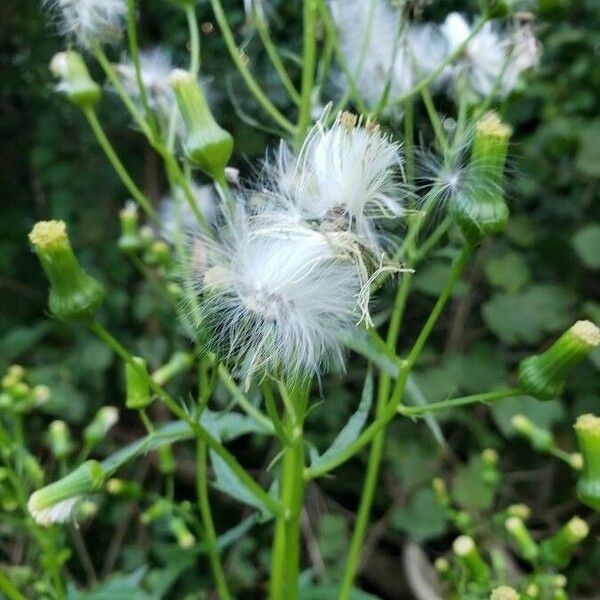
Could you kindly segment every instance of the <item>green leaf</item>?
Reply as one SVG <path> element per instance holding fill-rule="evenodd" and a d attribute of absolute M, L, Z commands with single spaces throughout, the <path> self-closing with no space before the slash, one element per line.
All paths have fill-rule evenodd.
<path fill-rule="evenodd" d="M 514 435 L 514 429 L 511 423 L 512 417 L 517 414 L 523 414 L 538 426 L 546 429 L 550 428 L 555 423 L 559 422 L 564 416 L 564 410 L 560 400 L 542 401 L 526 396 L 519 396 L 517 397 L 507 398 L 494 403 L 492 407 L 492 415 L 495 422 L 504 435 Z"/>
<path fill-rule="evenodd" d="M 414 280 L 414 288 L 427 295 L 434 297 L 438 296 L 446 283 L 451 269 L 451 264 L 446 261 L 436 260 L 417 270 Z M 458 281 L 453 290 L 452 297 L 459 296 L 465 293 L 467 287 L 464 281 Z"/>
<path fill-rule="evenodd" d="M 340 587 L 330 586 L 313 586 L 300 589 L 299 600 L 338 600 L 340 591 Z M 354 588 L 350 594 L 350 600 L 381 600 L 376 596 L 363 592 Z"/>
<path fill-rule="evenodd" d="M 522 289 L 530 280 L 530 274 L 529 269 L 522 256 L 516 252 L 510 251 L 500 256 L 491 258 L 488 262 L 485 268 L 485 274 L 490 284 L 508 293 L 515 293 Z"/>
<path fill-rule="evenodd" d="M 579 137 L 579 150 L 576 157 L 575 165 L 577 172 L 585 177 L 600 177 L 600 145 L 597 143 L 600 138 L 600 120 L 589 122 L 586 127 L 581 130 Z"/>
<path fill-rule="evenodd" d="M 398 376 L 399 370 L 399 366 L 388 354 L 384 349 L 379 347 L 375 343 L 363 329 L 353 328 L 344 340 L 345 345 L 350 349 L 366 358 L 373 363 L 382 371 L 394 378 Z"/>
<path fill-rule="evenodd" d="M 82 591 L 78 590 L 73 586 L 69 586 L 67 596 L 68 600 L 156 600 L 155 596 L 151 595 L 141 588 L 143 578 L 146 572 L 146 567 L 141 567 L 130 574 L 116 574 L 90 591 Z"/>
<path fill-rule="evenodd" d="M 542 341 L 547 334 L 561 330 L 571 323 L 573 319 L 573 308 L 575 300 L 572 293 L 558 286 L 547 284 L 539 284 L 530 287 L 519 293 L 514 294 L 496 293 L 482 307 L 483 318 L 489 329 L 507 344 L 514 345 L 525 343 L 533 345 Z"/>
<path fill-rule="evenodd" d="M 575 249 L 583 264 L 590 269 L 600 269 L 600 223 L 591 223 L 580 229 L 573 237 L 572 242 Z"/>
<path fill-rule="evenodd" d="M 318 465 L 337 456 L 357 439 L 365 425 L 373 402 L 373 378 L 371 370 L 369 370 L 366 377 L 359 405 L 355 413 L 351 416 L 346 424 L 341 430 L 328 449 L 322 455 L 318 457 L 312 462 L 312 466 Z"/>
<path fill-rule="evenodd" d="M 416 492 L 411 499 L 409 505 L 403 508 L 396 510 L 392 516 L 391 525 L 395 528 L 407 533 L 412 538 L 416 541 L 423 541 L 442 535 L 446 529 L 447 523 L 447 518 L 445 509 L 438 503 L 432 490 L 428 487 L 423 487 Z"/>
<path fill-rule="evenodd" d="M 460 469 L 454 477 L 452 481 L 451 492 L 452 497 L 459 506 L 470 511 L 480 511 L 489 508 L 492 504 L 494 499 L 496 486 L 488 484 L 484 477 L 484 470 L 485 466 L 482 459 L 479 455 L 475 455 L 470 459 L 468 464 Z"/>

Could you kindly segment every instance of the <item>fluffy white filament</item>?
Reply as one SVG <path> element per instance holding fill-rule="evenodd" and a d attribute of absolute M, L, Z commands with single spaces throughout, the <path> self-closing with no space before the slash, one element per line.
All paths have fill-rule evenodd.
<path fill-rule="evenodd" d="M 357 266 L 338 253 L 323 234 L 301 225 L 291 227 L 268 224 L 239 213 L 222 232 L 218 242 L 197 238 L 192 252 L 191 275 L 195 293 L 203 294 L 196 326 L 209 332 L 209 345 L 232 364 L 248 384 L 254 373 L 266 373 L 288 379 L 307 377 L 318 373 L 328 363 L 342 364 L 342 339 L 358 320 L 357 303 L 361 282 Z"/>
<path fill-rule="evenodd" d="M 66 499 L 48 507 L 40 508 L 38 498 L 38 492 L 34 492 L 31 496 L 28 502 L 28 510 L 37 523 L 43 526 L 49 526 L 55 523 L 63 523 L 69 520 L 75 507 L 81 498 L 80 496 Z"/>
<path fill-rule="evenodd" d="M 98 44 L 111 43 L 117 41 L 121 36 L 127 11 L 125 0 L 45 0 L 57 12 L 60 30 L 62 34 L 75 39 L 82 47 L 89 49 Z"/>

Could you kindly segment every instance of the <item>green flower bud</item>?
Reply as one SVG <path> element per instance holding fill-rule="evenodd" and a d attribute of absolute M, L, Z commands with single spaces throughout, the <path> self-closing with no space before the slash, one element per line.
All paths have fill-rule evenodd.
<path fill-rule="evenodd" d="M 155 383 L 162 386 L 173 378 L 191 367 L 193 363 L 193 357 L 190 353 L 184 352 L 175 352 L 167 363 L 158 369 L 152 374 L 152 378 Z"/>
<path fill-rule="evenodd" d="M 600 512 L 600 417 L 590 414 L 579 416 L 574 426 L 580 450 L 583 457 L 583 470 L 577 485 L 577 494 L 580 501 L 595 510 Z"/>
<path fill-rule="evenodd" d="M 168 502 L 164 500 L 159 500 L 156 502 L 145 511 L 141 514 L 140 519 L 143 524 L 149 524 L 157 520 L 171 514 L 171 508 Z"/>
<path fill-rule="evenodd" d="M 49 308 L 53 315 L 62 320 L 77 319 L 88 319 L 92 317 L 102 302 L 104 295 L 104 289 L 99 282 L 84 272 L 77 260 L 73 252 L 67 235 L 65 222 L 60 221 L 48 221 L 37 223 L 29 234 L 29 238 L 45 272 L 50 283 L 49 302 Z"/>
<path fill-rule="evenodd" d="M 170 81 L 175 92 L 177 103 L 186 127 L 186 134 L 184 142 L 184 150 L 189 161 L 215 180 L 222 180 L 224 176 L 224 170 L 230 160 L 233 149 L 233 139 L 230 134 L 218 125 L 211 112 L 201 88 L 193 74 L 176 68 L 171 74 Z"/>
<path fill-rule="evenodd" d="M 91 78 L 85 63 L 81 55 L 74 51 L 66 51 L 55 54 L 50 64 L 50 68 L 54 76 L 62 80 L 57 86 L 57 90 L 65 94 L 69 100 L 81 108 L 84 109 L 93 107 L 100 99 L 102 94 L 101 89 Z"/>
<path fill-rule="evenodd" d="M 33 455 L 27 453 L 22 460 L 23 467 L 28 477 L 32 483 L 35 488 L 39 487 L 43 485 L 44 477 L 44 472 L 41 466 L 37 460 Z"/>
<path fill-rule="evenodd" d="M 73 509 L 82 495 L 100 490 L 105 480 L 105 472 L 100 462 L 90 460 L 85 462 L 74 471 L 65 477 L 33 493 L 28 502 L 28 509 L 30 513 L 39 524 L 46 526 L 56 523 L 65 522 L 70 516 Z"/>
<path fill-rule="evenodd" d="M 118 410 L 116 407 L 108 406 L 107 407 L 103 407 L 98 411 L 93 419 L 84 430 L 83 435 L 85 443 L 88 449 L 92 448 L 102 440 L 110 429 L 117 423 L 119 416 Z"/>
<path fill-rule="evenodd" d="M 592 350 L 600 344 L 600 329 L 589 321 L 578 321 L 553 344 L 550 348 L 540 355 L 531 356 L 521 361 L 519 368 L 519 381 L 527 393 L 541 400 L 553 399 L 560 395 L 563 389 L 566 378 L 577 365 L 582 362 Z"/>
<path fill-rule="evenodd" d="M 48 433 L 48 443 L 54 456 L 59 459 L 65 458 L 73 451 L 73 444 L 68 426 L 64 421 L 56 420 L 49 424 Z"/>
<path fill-rule="evenodd" d="M 489 567 L 481 557 L 473 539 L 470 536 L 462 535 L 454 540 L 452 548 L 454 553 L 459 558 L 471 574 L 474 580 L 481 583 L 489 582 L 490 574 Z"/>
<path fill-rule="evenodd" d="M 541 557 L 548 563 L 559 568 L 564 568 L 570 562 L 573 552 L 576 547 L 589 533 L 589 528 L 586 522 L 577 516 L 571 519 L 563 528 L 553 536 L 542 542 L 540 547 L 541 551 Z"/>
<path fill-rule="evenodd" d="M 509 126 L 501 122 L 495 112 L 485 114 L 477 124 L 470 160 L 474 171 L 473 185 L 452 197 L 450 207 L 451 214 L 461 230 L 466 240 L 471 244 L 476 244 L 489 235 L 502 231 L 508 222 L 509 211 L 503 196 L 502 186 L 503 182 L 503 174 L 509 139 L 512 132 Z"/>
<path fill-rule="evenodd" d="M 151 404 L 152 400 L 150 392 L 146 362 L 141 357 L 134 357 L 133 361 L 135 364 L 127 363 L 125 367 L 126 387 L 126 407 L 133 410 L 140 410 L 145 408 Z"/>
<path fill-rule="evenodd" d="M 184 549 L 188 549 L 195 545 L 196 540 L 192 533 L 189 530 L 183 520 L 175 517 L 169 521 L 169 528 L 175 537 L 179 546 Z"/>
<path fill-rule="evenodd" d="M 116 478 L 110 478 L 106 484 L 106 489 L 107 493 L 117 496 L 122 496 L 136 500 L 142 498 L 142 490 L 140 486 L 137 482 L 124 480 Z"/>
<path fill-rule="evenodd" d="M 508 506 L 506 510 L 506 514 L 510 517 L 510 516 L 514 516 L 518 517 L 524 521 L 526 521 L 531 515 L 531 509 L 527 505 L 523 504 L 513 504 Z"/>
<path fill-rule="evenodd" d="M 129 201 L 124 208 L 120 211 L 119 215 L 121 227 L 121 234 L 118 241 L 118 246 L 120 250 L 126 253 L 133 253 L 142 249 L 144 244 L 139 229 L 139 215 L 136 205 Z"/>
<path fill-rule="evenodd" d="M 436 559 L 434 563 L 434 567 L 438 573 L 443 574 L 447 573 L 449 571 L 450 567 L 449 563 L 447 559 L 442 557 L 440 557 Z"/>
<path fill-rule="evenodd" d="M 513 588 L 508 586 L 500 586 L 493 590 L 490 596 L 490 600 L 519 600 L 520 596 L 517 591 Z"/>
<path fill-rule="evenodd" d="M 511 422 L 512 426 L 518 433 L 527 438 L 534 448 L 543 452 L 548 452 L 553 446 L 553 438 L 550 432 L 537 426 L 526 417 L 519 414 L 512 417 Z"/>
<path fill-rule="evenodd" d="M 539 549 L 536 543 L 531 536 L 527 528 L 522 519 L 516 516 L 508 518 L 505 523 L 506 529 L 514 540 L 523 558 L 529 561 L 534 561 L 537 557 L 539 553 Z"/>
<path fill-rule="evenodd" d="M 167 266 L 171 259 L 169 247 L 165 241 L 161 240 L 155 240 L 147 250 L 144 256 L 144 261 L 151 266 Z"/>

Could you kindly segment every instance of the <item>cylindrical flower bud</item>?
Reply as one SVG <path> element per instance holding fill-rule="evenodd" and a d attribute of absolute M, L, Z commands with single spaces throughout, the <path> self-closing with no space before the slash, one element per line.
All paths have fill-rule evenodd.
<path fill-rule="evenodd" d="M 483 116 L 477 124 L 470 160 L 473 168 L 473 184 L 453 196 L 450 204 L 451 214 L 469 243 L 476 244 L 489 235 L 502 231 L 508 222 L 509 211 L 502 192 L 504 166 L 510 137 L 512 132 L 509 126 L 501 122 L 496 113 L 490 112 Z"/>
<path fill-rule="evenodd" d="M 69 100 L 81 108 L 84 109 L 93 107 L 101 98 L 101 87 L 93 81 L 82 57 L 79 53 L 70 50 L 55 54 L 50 63 L 50 69 L 55 77 L 60 78 L 61 82 L 57 85 L 57 90 L 65 94 Z"/>
<path fill-rule="evenodd" d="M 489 580 L 490 576 L 490 571 L 488 566 L 480 555 L 474 541 L 471 537 L 464 535 L 460 535 L 453 543 L 453 551 L 457 557 L 459 557 L 471 574 L 474 580 L 481 582 L 485 582 Z"/>
<path fill-rule="evenodd" d="M 541 553 L 541 557 L 548 563 L 559 568 L 563 568 L 570 562 L 573 552 L 576 547 L 589 533 L 589 528 L 586 522 L 577 516 L 574 517 L 553 536 L 543 541 L 540 547 Z"/>
<path fill-rule="evenodd" d="M 102 302 L 104 295 L 104 290 L 102 286 L 97 280 L 86 274 L 79 264 L 73 252 L 67 235 L 65 222 L 60 221 L 46 221 L 37 223 L 29 234 L 29 238 L 45 272 L 50 283 L 49 302 L 49 308 L 53 315 L 60 319 L 88 319 L 92 317 Z"/>
<path fill-rule="evenodd" d="M 105 471 L 100 463 L 92 459 L 82 464 L 74 471 L 65 477 L 33 493 L 28 502 L 28 509 L 30 513 L 38 523 L 45 526 L 66 521 L 69 517 L 75 505 L 82 495 L 99 490 L 103 485 L 105 478 Z"/>
<path fill-rule="evenodd" d="M 103 407 L 98 411 L 93 419 L 84 430 L 83 435 L 85 443 L 88 448 L 92 448 L 102 440 L 110 429 L 117 423 L 119 416 L 118 410 L 116 407 L 108 406 L 107 407 Z"/>
<path fill-rule="evenodd" d="M 142 495 L 142 490 L 140 486 L 137 482 L 124 480 L 117 478 L 110 478 L 106 484 L 106 489 L 107 493 L 117 496 L 123 496 L 132 499 L 140 499 Z"/>
<path fill-rule="evenodd" d="M 556 398 L 562 392 L 565 380 L 574 368 L 584 360 L 592 350 L 600 344 L 600 329 L 589 321 L 578 321 L 566 332 L 544 353 L 526 358 L 519 364 L 519 378 L 521 385 L 527 393 L 541 400 Z"/>
<path fill-rule="evenodd" d="M 126 382 L 126 407 L 133 410 L 140 410 L 145 408 L 151 404 L 152 400 L 150 392 L 146 362 L 141 357 L 134 357 L 133 361 L 135 364 L 127 363 L 125 368 Z"/>
<path fill-rule="evenodd" d="M 494 589 L 491 594 L 490 600 L 519 600 L 520 596 L 517 591 L 513 588 L 508 586 L 501 586 Z"/>
<path fill-rule="evenodd" d="M 173 378 L 191 367 L 193 363 L 193 357 L 190 353 L 179 351 L 174 353 L 167 363 L 155 371 L 152 375 L 153 381 L 159 385 L 162 386 Z"/>
<path fill-rule="evenodd" d="M 600 512 L 600 417 L 590 414 L 579 416 L 574 426 L 580 450 L 583 457 L 583 469 L 577 485 L 577 493 L 579 500 L 583 503 Z"/>
<path fill-rule="evenodd" d="M 53 454 L 56 458 L 61 459 L 66 458 L 71 452 L 73 448 L 73 444 L 68 426 L 64 421 L 56 420 L 49 424 L 48 433 L 48 443 Z"/>
<path fill-rule="evenodd" d="M 175 537 L 179 546 L 184 549 L 191 548 L 196 543 L 196 539 L 190 531 L 185 523 L 181 518 L 173 517 L 169 522 L 169 527 L 172 533 Z"/>
<path fill-rule="evenodd" d="M 481 457 L 483 462 L 482 477 L 484 483 L 490 486 L 495 486 L 499 483 L 500 477 L 500 473 L 498 469 L 498 453 L 493 449 L 489 448 L 482 451 Z"/>
<path fill-rule="evenodd" d="M 222 180 L 224 176 L 224 171 L 233 151 L 233 137 L 218 125 L 213 116 L 201 88 L 193 74 L 184 70 L 176 69 L 171 73 L 170 82 L 175 92 L 177 103 L 186 127 L 186 133 L 184 143 L 184 150 L 189 161 L 215 180 Z"/>
<path fill-rule="evenodd" d="M 518 433 L 527 438 L 534 448 L 540 451 L 545 452 L 549 451 L 553 445 L 553 438 L 550 432 L 537 426 L 526 417 L 524 415 L 518 414 L 511 419 L 511 424 Z"/>
<path fill-rule="evenodd" d="M 121 234 L 118 241 L 118 246 L 121 251 L 128 253 L 136 252 L 142 249 L 144 244 L 139 229 L 139 215 L 136 205 L 129 201 L 124 208 L 120 211 L 119 215 L 121 227 Z"/>
<path fill-rule="evenodd" d="M 531 536 L 527 528 L 522 519 L 516 516 L 508 518 L 505 523 L 506 529 L 514 540 L 523 558 L 529 561 L 532 561 L 536 559 L 539 553 L 539 549 L 536 543 Z"/>

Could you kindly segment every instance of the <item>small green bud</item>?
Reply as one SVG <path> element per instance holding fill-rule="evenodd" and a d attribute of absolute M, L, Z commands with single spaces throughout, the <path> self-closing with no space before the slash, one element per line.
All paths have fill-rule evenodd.
<path fill-rule="evenodd" d="M 454 540 L 452 548 L 454 553 L 459 558 L 470 572 L 474 580 L 481 583 L 489 582 L 490 574 L 489 567 L 481 557 L 473 539 L 470 536 L 462 535 Z"/>
<path fill-rule="evenodd" d="M 437 500 L 442 506 L 446 507 L 450 505 L 450 500 L 446 484 L 443 479 L 438 477 L 432 480 L 432 488 L 434 492 L 435 496 Z"/>
<path fill-rule="evenodd" d="M 31 454 L 27 453 L 22 460 L 23 467 L 34 487 L 40 487 L 43 485 L 44 477 L 44 472 L 41 466 L 35 457 Z"/>
<path fill-rule="evenodd" d="M 509 213 L 502 191 L 503 174 L 509 139 L 512 132 L 509 126 L 501 122 L 496 113 L 490 112 L 483 116 L 476 126 L 475 136 L 470 159 L 475 173 L 473 185 L 453 196 L 451 200 L 450 209 L 451 214 L 461 230 L 466 240 L 471 244 L 476 244 L 489 235 L 502 231 L 507 224 Z"/>
<path fill-rule="evenodd" d="M 174 473 L 176 468 L 176 463 L 174 457 L 173 452 L 171 447 L 167 445 L 160 447 L 158 451 L 160 472 L 167 475 Z"/>
<path fill-rule="evenodd" d="M 104 290 L 101 284 L 86 273 L 79 264 L 73 252 L 67 235 L 65 222 L 59 221 L 46 221 L 37 223 L 29 234 L 29 238 L 31 242 L 50 283 L 49 308 L 53 315 L 62 320 L 77 319 L 88 319 L 92 317 L 102 302 L 104 295 Z"/>
<path fill-rule="evenodd" d="M 560 395 L 563 389 L 565 380 L 574 368 L 585 359 L 592 350 L 600 344 L 600 329 L 589 321 L 578 321 L 566 332 L 544 353 L 526 358 L 519 364 L 519 379 L 522 386 L 527 393 L 541 400 L 553 399 Z"/>
<path fill-rule="evenodd" d="M 230 134 L 219 126 L 213 116 L 201 88 L 193 74 L 183 70 L 177 69 L 171 73 L 170 82 L 175 92 L 177 103 L 186 127 L 186 133 L 184 143 L 184 150 L 189 161 L 215 180 L 222 180 L 224 176 L 224 170 L 230 160 L 233 149 L 233 139 Z"/>
<path fill-rule="evenodd" d="M 98 510 L 98 504 L 90 500 L 86 500 L 79 503 L 76 510 L 75 517 L 77 519 L 91 519 L 97 514 Z"/>
<path fill-rule="evenodd" d="M 586 538 L 589 533 L 589 528 L 586 522 L 577 516 L 574 517 L 553 536 L 542 542 L 540 547 L 541 551 L 541 557 L 548 563 L 559 568 L 564 568 L 570 561 L 574 550 L 581 541 Z"/>
<path fill-rule="evenodd" d="M 528 598 L 538 598 L 540 594 L 540 590 L 538 585 L 534 583 L 531 583 L 526 587 L 525 592 Z"/>
<path fill-rule="evenodd" d="M 34 386 L 32 391 L 33 397 L 34 402 L 36 407 L 47 403 L 51 396 L 51 392 L 50 388 L 46 385 L 41 384 Z"/>
<path fill-rule="evenodd" d="M 434 563 L 434 567 L 438 573 L 443 574 L 447 573 L 449 571 L 450 567 L 448 560 L 442 557 L 440 557 L 436 559 Z"/>
<path fill-rule="evenodd" d="M 193 357 L 190 353 L 178 351 L 174 353 L 168 362 L 153 373 L 152 378 L 155 383 L 162 386 L 175 377 L 184 371 L 190 368 L 193 364 Z"/>
<path fill-rule="evenodd" d="M 98 411 L 93 419 L 84 430 L 83 435 L 85 443 L 88 449 L 91 449 L 103 439 L 111 428 L 117 423 L 119 416 L 118 410 L 116 407 L 108 406 L 107 407 L 103 407 Z"/>
<path fill-rule="evenodd" d="M 526 521 L 531 515 L 531 509 L 527 505 L 519 503 L 520 504 L 513 504 L 508 506 L 505 513 L 509 516 L 513 516 L 518 517 L 524 521 Z"/>
<path fill-rule="evenodd" d="M 493 590 L 490 596 L 490 600 L 519 600 L 520 596 L 517 591 L 513 588 L 508 586 L 500 586 Z"/>
<path fill-rule="evenodd" d="M 73 451 L 73 444 L 68 426 L 64 421 L 56 420 L 49 424 L 48 433 L 48 442 L 51 450 L 54 456 L 59 459 L 65 458 Z"/>
<path fill-rule="evenodd" d="M 527 438 L 534 448 L 543 452 L 548 452 L 553 446 L 553 438 L 550 432 L 537 426 L 524 415 L 519 414 L 512 417 L 511 422 L 512 426 L 518 433 Z"/>
<path fill-rule="evenodd" d="M 146 362 L 141 357 L 134 357 L 133 361 L 135 364 L 127 363 L 125 368 L 126 384 L 126 407 L 133 410 L 140 410 L 145 408 L 151 404 L 152 400 L 150 392 Z"/>
<path fill-rule="evenodd" d="M 85 462 L 67 476 L 33 493 L 28 502 L 28 509 L 30 513 L 39 524 L 46 526 L 56 523 L 65 522 L 70 516 L 73 509 L 82 495 L 98 491 L 102 486 L 105 480 L 105 472 L 100 462 L 90 460 Z"/>
<path fill-rule="evenodd" d="M 142 490 L 139 484 L 133 481 L 128 481 L 116 478 L 110 478 L 106 484 L 106 489 L 107 493 L 117 496 L 122 496 L 136 500 L 141 498 L 142 494 Z"/>
<path fill-rule="evenodd" d="M 580 450 L 583 457 L 583 469 L 577 485 L 577 494 L 580 501 L 600 513 L 600 417 L 590 414 L 579 416 L 574 426 Z"/>
<path fill-rule="evenodd" d="M 149 524 L 157 520 L 171 514 L 171 508 L 168 502 L 164 500 L 158 500 L 145 511 L 141 514 L 140 519 L 143 524 Z"/>
<path fill-rule="evenodd" d="M 155 240 L 147 250 L 144 256 L 144 261 L 151 266 L 167 266 L 171 260 L 171 256 L 168 244 L 162 240 Z"/>
<path fill-rule="evenodd" d="M 176 539 L 179 546 L 184 549 L 188 549 L 195 545 L 196 540 L 192 533 L 191 533 L 182 519 L 174 517 L 169 521 L 169 527 Z"/>
<path fill-rule="evenodd" d="M 144 244 L 143 240 L 140 234 L 139 225 L 139 216 L 137 206 L 129 201 L 124 208 L 119 212 L 119 216 L 121 227 L 121 234 L 118 241 L 118 246 L 120 250 L 126 253 L 133 253 L 142 249 Z"/>
<path fill-rule="evenodd" d="M 71 102 L 83 109 L 91 108 L 100 100 L 102 92 L 100 87 L 91 78 L 85 63 L 81 55 L 74 51 L 66 51 L 55 54 L 50 64 L 50 69 L 55 77 L 60 78 L 61 82 L 57 85 L 57 90 L 65 94 Z"/>
<path fill-rule="evenodd" d="M 508 518 L 505 523 L 506 529 L 514 540 L 523 558 L 529 561 L 532 561 L 536 559 L 539 553 L 539 549 L 522 519 L 516 516 Z"/>

